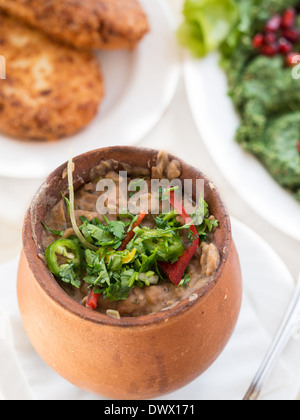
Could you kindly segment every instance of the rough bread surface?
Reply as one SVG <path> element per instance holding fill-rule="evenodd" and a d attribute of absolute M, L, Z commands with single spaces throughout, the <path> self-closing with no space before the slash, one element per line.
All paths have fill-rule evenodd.
<path fill-rule="evenodd" d="M 100 67 L 97 59 L 92 53 L 79 51 L 51 40 L 48 36 L 37 30 L 29 27 L 17 19 L 8 16 L 4 12 L 0 12 L 0 53 L 5 57 L 6 65 L 6 80 L 0 80 L 0 130 L 8 135 L 22 139 L 54 140 L 74 134 L 90 123 L 97 113 L 104 94 L 103 82 Z"/>
<path fill-rule="evenodd" d="M 36 27 L 42 30 L 49 35 L 59 40 L 80 48 L 113 49 L 134 48 L 149 30 L 149 24 L 145 13 L 137 0 L 18 0 L 0 0 L 0 7 Z"/>

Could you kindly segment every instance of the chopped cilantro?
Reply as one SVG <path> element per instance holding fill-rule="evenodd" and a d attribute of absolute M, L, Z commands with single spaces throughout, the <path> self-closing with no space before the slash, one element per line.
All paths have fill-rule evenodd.
<path fill-rule="evenodd" d="M 46 227 L 45 223 L 41 222 L 42 225 L 46 230 L 55 235 L 58 236 L 62 237 L 64 233 L 64 231 L 59 231 L 51 229 L 47 226 Z"/>
<path fill-rule="evenodd" d="M 102 293 L 103 297 L 112 302 L 126 299 L 134 287 L 147 287 L 154 283 L 160 282 L 165 279 L 159 268 L 159 262 L 166 262 L 174 263 L 184 254 L 186 246 L 182 238 L 181 231 L 188 230 L 187 238 L 192 242 L 195 234 L 191 229 L 192 223 L 182 226 L 178 219 L 178 213 L 174 210 L 154 217 L 155 227 L 139 226 L 135 227 L 139 216 L 130 213 L 120 214 L 117 220 L 110 220 L 103 215 L 104 222 L 96 218 L 89 220 L 85 216 L 79 217 L 82 223 L 79 228 L 81 239 L 77 236 L 70 238 L 80 249 L 82 254 L 83 268 L 80 278 L 72 263 L 62 266 L 58 277 L 63 281 L 79 288 L 84 280 L 96 293 Z M 207 204 L 201 195 L 198 205 L 198 209 L 195 214 L 191 216 L 195 224 L 201 240 L 206 240 L 209 233 L 218 226 L 218 221 L 210 216 Z M 124 251 L 119 250 L 129 231 L 135 233 Z M 187 271 L 179 286 L 186 287 L 191 278 Z M 51 230 L 43 223 L 45 229 L 59 236 L 63 236 L 64 232 Z M 170 190 L 161 190 L 161 200 L 166 199 Z M 64 197 L 69 208 L 70 204 L 68 198 Z"/>
<path fill-rule="evenodd" d="M 81 280 L 77 273 L 75 269 L 74 264 L 69 264 L 62 268 L 62 269 L 59 274 L 60 275 L 60 279 L 65 283 L 69 283 L 73 286 L 77 288 L 80 288 L 81 284 Z"/>

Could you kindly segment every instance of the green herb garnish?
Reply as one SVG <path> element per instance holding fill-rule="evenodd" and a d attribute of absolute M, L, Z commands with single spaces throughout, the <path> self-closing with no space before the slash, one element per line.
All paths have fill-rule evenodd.
<path fill-rule="evenodd" d="M 73 178 L 73 166 L 71 158 L 68 165 L 69 191 L 69 198 L 63 196 L 66 202 L 75 234 L 66 239 L 56 241 L 47 248 L 46 255 L 47 263 L 51 271 L 58 279 L 79 289 L 84 281 L 88 285 L 94 294 L 101 294 L 111 302 L 122 300 L 126 299 L 134 287 L 148 287 L 162 281 L 165 277 L 159 267 L 161 263 L 175 264 L 186 252 L 186 238 L 183 242 L 182 230 L 188 230 L 188 238 L 190 242 L 194 242 L 197 230 L 202 240 L 206 239 L 208 234 L 219 225 L 217 221 L 210 217 L 208 206 L 201 195 L 199 203 L 205 211 L 195 215 L 199 225 L 190 223 L 182 226 L 177 219 L 178 213 L 175 209 L 166 214 L 162 214 L 152 218 L 156 225 L 152 228 L 141 225 L 145 214 L 135 215 L 129 213 L 120 216 L 115 220 L 109 220 L 105 215 L 102 222 L 97 217 L 90 220 L 86 217 L 80 217 L 81 225 L 77 226 L 75 216 Z M 168 194 L 173 194 L 177 187 L 160 191 L 162 200 L 167 199 Z M 190 280 L 190 276 L 186 272 L 179 286 L 186 286 Z M 52 230 L 43 223 L 46 230 L 61 236 L 65 233 Z"/>

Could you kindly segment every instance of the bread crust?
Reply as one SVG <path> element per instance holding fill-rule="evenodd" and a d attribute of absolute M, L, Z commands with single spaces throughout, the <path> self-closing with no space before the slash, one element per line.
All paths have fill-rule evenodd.
<path fill-rule="evenodd" d="M 149 30 L 149 24 L 146 15 L 137 0 L 25 0 L 0 0 L 0 7 L 17 17 L 22 19 L 33 26 L 42 30 L 55 39 L 68 43 L 78 48 L 101 49 L 111 50 L 112 49 L 133 49 L 141 40 Z"/>
<path fill-rule="evenodd" d="M 94 54 L 84 51 L 80 51 L 56 42 L 37 30 L 27 26 L 18 20 L 0 12 L 0 24 L 1 28 L 0 41 L 0 53 L 4 56 L 6 63 L 6 80 L 0 80 L 0 131 L 19 139 L 48 140 L 54 140 L 72 135 L 88 125 L 97 113 L 104 94 L 103 80 L 99 63 Z"/>

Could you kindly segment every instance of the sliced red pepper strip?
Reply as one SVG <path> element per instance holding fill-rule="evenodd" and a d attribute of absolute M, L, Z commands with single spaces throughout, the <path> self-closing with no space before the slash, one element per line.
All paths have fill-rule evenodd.
<path fill-rule="evenodd" d="M 86 307 L 91 309 L 94 310 L 97 308 L 99 296 L 100 296 L 100 293 L 96 293 L 95 294 L 94 289 L 92 289 L 89 295 L 86 303 Z"/>
<path fill-rule="evenodd" d="M 134 230 L 136 227 L 140 226 L 140 225 L 146 216 L 148 214 L 143 210 L 141 210 L 138 216 L 137 220 L 133 225 L 130 231 L 128 232 L 119 249 L 119 251 L 124 251 L 129 242 L 133 239 L 134 235 L 135 235 Z"/>
<path fill-rule="evenodd" d="M 168 277 L 172 283 L 178 286 L 183 277 L 185 271 L 188 265 L 195 253 L 199 245 L 199 235 L 197 230 L 195 226 L 192 224 L 190 228 L 194 235 L 194 238 L 190 248 L 185 251 L 183 255 L 179 258 L 177 262 L 173 263 L 167 262 L 160 262 L 159 264 L 161 268 Z M 183 207 L 179 202 L 176 197 L 174 191 L 170 191 L 170 202 L 174 209 L 185 219 L 185 224 L 189 224 L 192 220 Z"/>

